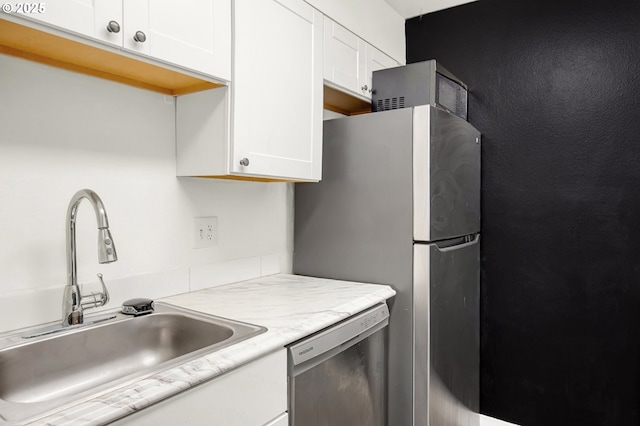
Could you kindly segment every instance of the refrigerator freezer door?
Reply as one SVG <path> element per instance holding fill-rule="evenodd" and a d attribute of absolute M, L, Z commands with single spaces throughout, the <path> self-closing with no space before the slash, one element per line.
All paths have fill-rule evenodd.
<path fill-rule="evenodd" d="M 415 376 L 414 425 L 424 425 L 479 426 L 479 305 L 480 301 L 479 282 L 479 234 L 473 241 L 441 249 L 435 244 L 414 244 L 414 334 L 415 344 L 414 365 Z"/>
<path fill-rule="evenodd" d="M 414 108 L 413 126 L 413 166 L 414 240 L 432 242 L 476 233 L 480 231 L 480 133 L 465 120 L 432 106 L 420 106 Z"/>

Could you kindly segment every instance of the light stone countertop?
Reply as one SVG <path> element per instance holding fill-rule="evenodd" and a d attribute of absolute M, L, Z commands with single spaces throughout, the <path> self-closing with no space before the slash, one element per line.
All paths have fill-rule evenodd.
<path fill-rule="evenodd" d="M 315 278 L 293 275 L 279 274 L 165 298 L 160 301 L 201 312 L 267 327 L 268 331 L 252 338 L 119 388 L 97 397 L 61 407 L 59 411 L 27 424 L 32 425 L 104 425 L 221 374 L 265 355 L 383 301 L 395 295 L 395 291 L 388 286 Z"/>

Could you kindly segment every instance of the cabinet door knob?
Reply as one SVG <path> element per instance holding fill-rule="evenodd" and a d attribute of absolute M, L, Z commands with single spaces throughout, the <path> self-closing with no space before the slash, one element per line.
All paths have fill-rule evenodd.
<path fill-rule="evenodd" d="M 134 41 L 141 43 L 145 42 L 146 41 L 146 37 L 145 33 L 141 31 L 137 31 L 134 35 L 133 37 Z"/>
<path fill-rule="evenodd" d="M 361 87 L 361 90 L 366 91 L 364 92 L 368 91 L 368 87 L 365 83 L 365 85 Z"/>
<path fill-rule="evenodd" d="M 250 163 L 248 158 L 244 158 L 240 160 L 240 165 L 244 166 L 248 166 L 249 164 Z"/>
<path fill-rule="evenodd" d="M 118 22 L 113 20 L 108 23 L 107 28 L 108 32 L 113 33 L 119 33 L 120 31 L 120 26 Z"/>

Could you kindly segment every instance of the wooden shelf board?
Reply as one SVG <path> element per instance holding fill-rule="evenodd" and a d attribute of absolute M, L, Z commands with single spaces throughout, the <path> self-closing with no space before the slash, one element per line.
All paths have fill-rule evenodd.
<path fill-rule="evenodd" d="M 370 101 L 366 101 L 338 90 L 332 87 L 325 85 L 324 88 L 324 108 L 332 111 L 346 115 L 353 115 L 367 113 L 371 113 L 371 105 Z"/>
<path fill-rule="evenodd" d="M 194 176 L 200 178 L 215 179 L 236 180 L 243 181 L 266 182 L 286 182 L 290 183 L 301 182 L 309 182 L 307 181 L 301 181 L 288 179 L 268 178 L 259 177 L 251 176 L 229 175 L 205 175 L 201 176 Z"/>

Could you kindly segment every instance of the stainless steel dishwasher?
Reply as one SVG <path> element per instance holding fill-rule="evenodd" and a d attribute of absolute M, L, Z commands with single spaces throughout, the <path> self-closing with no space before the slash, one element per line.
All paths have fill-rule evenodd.
<path fill-rule="evenodd" d="M 385 426 L 387 419 L 387 352 L 386 348 L 389 311 L 386 303 L 382 303 L 300 341 L 294 343 L 288 347 L 289 401 L 289 426 L 335 426 L 339 425 L 364 426 Z"/>

